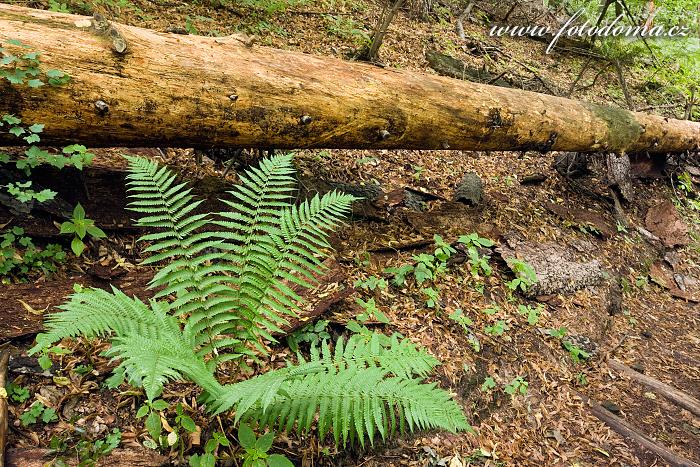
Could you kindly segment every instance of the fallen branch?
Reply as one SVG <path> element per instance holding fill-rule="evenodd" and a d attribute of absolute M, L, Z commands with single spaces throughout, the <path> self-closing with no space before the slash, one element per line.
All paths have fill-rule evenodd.
<path fill-rule="evenodd" d="M 9 427 L 8 416 L 8 395 L 5 388 L 7 384 L 8 365 L 10 355 L 9 350 L 4 350 L 0 355 L 0 466 L 5 466 L 5 449 L 7 432 Z"/>
<path fill-rule="evenodd" d="M 672 467 L 700 467 L 700 465 L 690 460 L 681 457 L 677 455 L 664 446 L 657 443 L 645 434 L 625 420 L 613 414 L 597 403 L 583 394 L 578 394 L 581 399 L 589 406 L 591 413 L 619 434 L 632 441 L 662 458 Z"/>
<path fill-rule="evenodd" d="M 636 371 L 619 361 L 611 358 L 608 362 L 608 366 L 613 369 L 630 377 L 636 381 L 644 385 L 668 399 L 683 408 L 700 417 L 700 401 L 689 395 L 651 377 L 647 376 Z"/>

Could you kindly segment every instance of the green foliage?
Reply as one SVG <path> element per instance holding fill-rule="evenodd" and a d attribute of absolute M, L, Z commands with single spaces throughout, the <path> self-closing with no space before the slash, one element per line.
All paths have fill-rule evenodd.
<path fill-rule="evenodd" d="M 328 320 L 319 320 L 314 323 L 310 323 L 291 334 L 287 338 L 287 342 L 290 349 L 294 352 L 299 352 L 299 343 L 308 343 L 312 345 L 319 345 L 322 341 L 331 339 L 331 335 L 327 332 Z"/>
<path fill-rule="evenodd" d="M 590 359 L 590 354 L 582 349 L 571 342 L 567 340 L 563 340 L 562 343 L 563 347 L 568 351 L 570 356 L 575 363 L 579 363 L 584 360 Z"/>
<path fill-rule="evenodd" d="M 379 289 L 386 289 L 388 285 L 385 279 L 375 276 L 371 276 L 364 280 L 359 279 L 355 282 L 354 286 L 361 289 L 373 291 Z"/>
<path fill-rule="evenodd" d="M 264 351 L 263 340 L 272 340 L 271 331 L 279 330 L 278 324 L 297 310 L 300 298 L 287 283 L 309 288 L 315 280 L 313 273 L 322 272 L 323 252 L 329 248 L 327 236 L 349 211 L 354 197 L 334 192 L 296 204 L 290 202 L 294 182 L 291 155 L 278 155 L 263 160 L 258 168 L 252 168 L 240 176 L 242 183 L 228 193 L 234 200 L 225 202 L 231 210 L 215 214 L 195 213 L 201 201 L 195 201 L 184 183 L 176 184 L 174 173 L 142 158 L 129 158 L 130 172 L 131 209 L 142 214 L 137 225 L 160 230 L 146 235 L 140 240 L 152 243 L 145 250 L 154 253 L 144 264 L 166 263 L 151 280 L 151 287 L 163 287 L 148 304 L 115 290 L 79 289 L 59 311 L 46 318 L 46 333 L 40 334 L 30 353 L 38 353 L 63 337 L 102 336 L 112 340 L 107 355 L 121 361 L 116 373 L 124 374 L 132 384 L 142 386 L 150 402 L 156 400 L 167 381 L 189 379 L 204 389 L 203 402 L 216 412 L 235 410 L 235 421 L 257 421 L 260 427 L 271 426 L 308 431 L 315 420 L 321 438 L 332 432 L 336 444 L 358 441 L 362 445 L 380 435 L 384 438 L 397 431 L 438 428 L 454 431 L 470 428 L 462 412 L 447 392 L 422 381 L 439 362 L 407 341 L 376 334 L 356 334 L 331 346 L 327 342 L 311 347 L 309 359 L 297 354 L 297 363 L 233 384 L 221 385 L 214 375 L 217 364 L 223 362 Z M 155 419 L 149 431 L 157 432 Z"/>
<path fill-rule="evenodd" d="M 374 298 L 365 301 L 360 298 L 356 298 L 356 303 L 361 306 L 364 312 L 357 316 L 358 321 L 365 322 L 374 319 L 381 323 L 387 324 L 390 322 L 388 318 L 378 307 L 376 303 Z"/>
<path fill-rule="evenodd" d="M 509 395 L 514 396 L 518 394 L 525 395 L 528 389 L 529 383 L 519 376 L 512 381 L 504 387 L 504 391 Z"/>
<path fill-rule="evenodd" d="M 481 348 L 480 343 L 478 339 L 473 333 L 470 327 L 474 324 L 470 318 L 464 314 L 463 310 L 458 308 L 452 313 L 449 316 L 450 319 L 460 325 L 468 336 L 468 339 L 473 348 L 475 352 L 479 352 Z"/>
<path fill-rule="evenodd" d="M 80 256 L 86 247 L 83 241 L 87 234 L 94 239 L 106 238 L 106 234 L 99 228 L 95 226 L 94 220 L 85 217 L 85 211 L 79 202 L 73 210 L 72 218 L 68 221 L 64 222 L 60 227 L 60 234 L 75 234 L 71 244 L 71 249 L 76 256 Z"/>
<path fill-rule="evenodd" d="M 520 304 L 517 309 L 519 315 L 522 315 L 527 317 L 528 324 L 532 326 L 536 325 L 539 321 L 539 317 L 544 307 L 541 303 L 536 307 Z"/>
<path fill-rule="evenodd" d="M 480 387 L 481 392 L 489 392 L 494 389 L 496 388 L 496 383 L 495 381 L 492 377 L 488 376 L 490 377 L 486 377 L 484 381 Z"/>
<path fill-rule="evenodd" d="M 24 427 L 37 423 L 40 420 L 46 424 L 59 420 L 58 419 L 56 412 L 54 408 L 45 407 L 42 403 L 37 401 L 32 404 L 26 411 L 19 416 L 19 419 Z"/>
<path fill-rule="evenodd" d="M 205 445 L 204 454 L 198 455 L 194 455 L 189 458 L 189 465 L 192 467 L 215 467 L 217 458 L 215 453 L 220 446 L 228 447 L 231 444 L 224 434 L 219 432 L 214 432 Z"/>
<path fill-rule="evenodd" d="M 9 382 L 6 389 L 9 399 L 15 402 L 22 403 L 29 399 L 30 395 L 29 390 L 19 385 L 12 382 Z"/>
<path fill-rule="evenodd" d="M 498 320 L 492 325 L 484 327 L 484 332 L 490 335 L 497 336 L 502 336 L 509 328 L 504 320 Z"/>
<path fill-rule="evenodd" d="M 355 45 L 360 46 L 369 44 L 370 40 L 370 36 L 363 25 L 358 24 L 353 18 L 342 15 L 324 15 L 326 22 L 326 28 L 328 32 L 342 39 L 347 39 L 352 41 Z"/>
<path fill-rule="evenodd" d="M 426 307 L 431 308 L 440 308 L 440 303 L 439 290 L 432 287 L 426 287 L 421 289 L 421 293 L 422 292 L 426 299 Z"/>
<path fill-rule="evenodd" d="M 21 280 L 38 272 L 48 276 L 57 270 L 59 264 L 65 261 L 66 255 L 60 245 L 54 244 L 49 244 L 42 249 L 36 247 L 30 237 L 24 236 L 24 229 L 16 226 L 0 234 L 0 276 L 5 277 L 14 276 Z"/>
<path fill-rule="evenodd" d="M 514 292 L 518 290 L 525 292 L 533 285 L 537 282 L 537 277 L 533 268 L 526 262 L 515 258 L 511 258 L 506 261 L 516 277 L 512 280 L 506 283 L 506 285 L 510 291 Z"/>
<path fill-rule="evenodd" d="M 275 434 L 274 432 L 269 432 L 258 438 L 248 424 L 244 423 L 239 425 L 238 436 L 239 445 L 244 449 L 243 460 L 243 467 L 293 467 L 293 464 L 285 456 L 278 454 L 268 454 L 273 442 Z"/>

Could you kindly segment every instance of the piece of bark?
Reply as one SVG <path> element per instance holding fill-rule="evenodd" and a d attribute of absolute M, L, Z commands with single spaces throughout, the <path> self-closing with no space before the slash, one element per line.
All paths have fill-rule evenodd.
<path fill-rule="evenodd" d="M 5 466 L 5 459 L 7 434 L 9 426 L 8 413 L 8 395 L 5 388 L 6 388 L 8 381 L 8 366 L 10 354 L 9 350 L 4 350 L 0 352 L 0 466 Z"/>
<path fill-rule="evenodd" d="M 658 262 L 651 265 L 649 275 L 652 281 L 658 285 L 668 290 L 670 294 L 674 297 L 689 301 L 689 302 L 700 303 L 700 295 L 694 294 L 686 290 L 682 290 L 678 285 L 671 272 L 666 271 L 666 270 L 660 262 Z"/>
<path fill-rule="evenodd" d="M 16 39 L 41 52 L 42 70 L 57 69 L 71 76 L 69 84 L 36 88 L 0 83 L 0 114 L 14 114 L 24 122 L 45 123 L 41 143 L 52 145 L 80 143 L 93 147 L 137 146 L 204 147 L 343 148 L 493 150 L 554 150 L 592 152 L 678 152 L 700 148 L 700 124 L 548 95 L 345 61 L 202 36 L 169 34 L 113 23 L 129 46 L 127 54 L 114 54 L 108 42 L 89 28 L 90 18 L 0 3 L 0 42 Z M 0 146 L 16 144 L 17 138 L 8 133 L 0 133 Z M 95 103 L 104 101 L 109 111 L 101 110 Z"/>
<path fill-rule="evenodd" d="M 609 367 L 623 374 L 644 385 L 673 402 L 677 405 L 691 412 L 696 416 L 700 417 L 700 401 L 693 397 L 662 382 L 638 372 L 619 361 L 611 358 L 608 362 Z"/>
<path fill-rule="evenodd" d="M 594 234 L 599 235 L 601 239 L 606 240 L 610 238 L 614 235 L 614 231 L 609 222 L 600 214 L 592 210 L 570 206 L 565 206 L 549 202 L 545 202 L 544 207 L 551 212 L 563 220 L 571 223 L 580 229 L 592 232 Z"/>
<path fill-rule="evenodd" d="M 631 165 L 629 156 L 625 153 L 620 154 L 608 154 L 606 158 L 607 174 L 612 186 L 616 187 L 625 200 L 629 201 L 633 199 L 634 195 L 634 191 L 632 183 Z"/>
<path fill-rule="evenodd" d="M 680 217 L 673 203 L 669 200 L 664 200 L 651 207 L 648 211 L 645 218 L 645 223 L 648 230 L 660 239 L 663 244 L 668 247 L 683 246 L 687 245 L 690 240 L 688 234 L 688 227 Z"/>
<path fill-rule="evenodd" d="M 650 451 L 666 461 L 671 467 L 700 467 L 700 465 L 690 460 L 678 456 L 665 446 L 659 444 L 625 420 L 615 415 L 594 401 L 583 394 L 579 394 L 583 401 L 588 404 L 592 414 L 622 436 L 634 442 L 645 449 Z"/>
<path fill-rule="evenodd" d="M 291 288 L 297 293 L 305 299 L 305 304 L 298 317 L 287 318 L 288 324 L 280 326 L 283 332 L 274 334 L 277 336 L 287 335 L 311 322 L 330 309 L 332 306 L 346 298 L 352 293 L 353 287 L 343 285 L 347 277 L 339 263 L 333 258 L 329 258 L 323 262 L 324 270 L 322 275 L 314 274 L 314 276 L 318 282 L 318 286 L 312 290 L 304 288 L 295 283 Z"/>

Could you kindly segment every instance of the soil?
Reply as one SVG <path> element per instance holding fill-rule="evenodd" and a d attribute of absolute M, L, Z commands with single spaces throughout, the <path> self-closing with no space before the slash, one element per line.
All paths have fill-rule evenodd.
<path fill-rule="evenodd" d="M 365 449 L 336 450 L 330 441 L 284 432 L 276 438 L 275 449 L 301 465 L 597 465 L 638 466 L 664 465 L 664 461 L 618 434 L 594 417 L 579 395 L 618 406 L 620 416 L 680 456 L 700 463 L 700 419 L 610 369 L 605 362 L 611 356 L 696 398 L 700 398 L 700 307 L 652 281 L 649 268 L 671 250 L 675 256 L 672 274 L 700 280 L 700 220 L 685 208 L 673 219 L 689 229 L 683 245 L 668 247 L 641 234 L 651 207 L 666 203 L 683 205 L 682 197 L 665 176 L 634 180 L 634 198 L 623 206 L 627 227 L 618 222 L 603 171 L 596 169 L 573 184 L 553 168 L 554 153 L 517 152 L 298 150 L 295 159 L 305 194 L 341 183 L 354 186 L 378 185 L 384 195 L 364 205 L 332 240 L 338 265 L 332 285 L 316 292 L 321 302 L 330 294 L 337 294 L 321 315 L 336 336 L 360 311 L 354 300 L 373 297 L 392 324 L 370 324 L 386 333 L 398 332 L 420 344 L 443 362 L 432 379 L 455 395 L 475 428 L 475 434 L 432 432 L 406 435 Z M 53 277 L 32 277 L 30 283 L 6 283 L 0 290 L 0 336 L 17 360 L 31 345 L 31 335 L 41 329 L 42 313 L 51 313 L 77 283 L 102 287 L 113 285 L 142 298 L 149 296 L 144 285 L 153 272 L 138 265 L 141 254 L 125 203 L 122 152 L 143 155 L 168 163 L 213 203 L 224 187 L 236 181 L 236 170 L 226 171 L 223 162 L 205 157 L 198 163 L 192 150 L 99 150 L 94 167 L 66 177 L 61 196 L 70 204 L 80 201 L 90 216 L 111 234 Z M 259 44 L 345 58 L 358 48 L 358 35 L 338 26 L 351 17 L 356 29 L 370 31 L 380 12 L 378 5 L 366 1 L 303 3 L 273 14 L 247 9 L 233 2 L 136 1 L 128 2 L 93 1 L 92 8 L 117 21 L 162 31 L 187 28 L 202 34 L 256 33 Z M 59 423 L 22 427 L 17 418 L 29 404 L 12 404 L 8 445 L 16 451 L 48 448 L 52 437 L 102 437 L 114 427 L 123 431 L 122 449 L 140 449 L 147 436 L 142 420 L 134 417 L 144 395 L 125 386 L 110 391 L 101 385 L 115 365 L 99 354 L 108 346 L 103 341 L 78 339 L 65 343 L 74 353 L 61 356 L 47 375 L 34 365 L 26 372 L 10 365 L 10 379 L 42 396 L 60 415 Z M 422 291 L 415 285 L 371 291 L 352 288 L 356 281 L 372 276 L 385 277 L 384 268 L 413 263 L 412 254 L 430 253 L 434 234 L 450 242 L 473 231 L 504 246 L 514 239 L 533 245 L 565 245 L 581 263 L 596 260 L 607 274 L 605 283 L 529 299 L 517 293 L 514 300 L 504 284 L 515 276 L 496 252 L 490 252 L 493 275 L 474 277 L 467 263 L 455 263 L 436 285 L 441 290 L 439 307 L 427 308 Z M 487 37 L 481 10 L 463 24 L 467 38 L 479 49 L 464 47 L 453 26 L 461 8 L 439 6 L 440 18 L 421 19 L 409 10 L 399 13 L 380 51 L 381 65 L 433 73 L 422 52 L 433 48 L 492 74 L 540 82 L 540 92 L 569 89 L 586 58 L 570 53 L 544 54 L 545 44 L 531 40 Z M 171 403 L 184 403 L 201 429 L 202 441 L 216 428 L 235 436 L 230 415 L 223 414 L 212 419 L 197 402 L 198 389 L 187 383 L 170 384 L 162 397 Z M 626 106 L 613 67 L 594 79 L 602 64 L 586 73 L 572 98 Z M 22 225 L 34 235 L 60 241 L 54 224 L 60 217 L 38 211 L 25 218 L 0 210 L 0 225 Z M 595 343 L 596 352 L 578 364 L 547 330 L 564 328 Z M 473 206 L 453 201 L 455 189 L 466 173 L 478 174 L 483 183 L 483 199 Z M 482 349 L 476 353 L 463 329 L 447 316 L 459 308 L 473 320 Z M 645 90 L 642 76 L 630 71 L 629 84 L 639 106 L 655 105 L 658 94 Z M 281 343 L 260 364 L 250 363 L 254 372 L 264 371 L 294 354 Z M 528 382 L 527 394 L 510 397 L 502 388 L 519 376 Z M 529 326 L 516 305 L 543 306 L 537 324 Z M 175 449 L 147 465 L 183 462 Z M 499 337 L 482 331 L 502 319 L 509 329 Z M 70 370 L 88 362 L 94 370 L 81 376 Z M 419 202 L 407 203 L 406 192 L 427 194 Z M 483 391 L 481 385 L 490 377 L 498 384 L 495 390 Z M 493 14 L 506 7 L 483 2 L 483 9 Z M 520 184 L 534 173 L 542 176 L 537 184 Z M 18 2 L 33 7 L 47 7 L 43 1 Z M 659 110 L 671 115 L 682 108 Z M 513 16 L 532 14 L 524 8 Z M 495 315 L 483 312 L 497 305 Z"/>

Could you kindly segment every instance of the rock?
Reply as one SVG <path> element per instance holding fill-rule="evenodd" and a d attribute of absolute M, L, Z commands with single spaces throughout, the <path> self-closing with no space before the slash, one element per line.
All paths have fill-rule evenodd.
<path fill-rule="evenodd" d="M 650 208 L 647 213 L 645 220 L 646 228 L 653 234 L 660 239 L 664 246 L 670 247 L 679 246 L 686 246 L 689 242 L 688 229 L 686 225 L 680 217 L 673 203 L 669 200 L 664 200 Z"/>
<path fill-rule="evenodd" d="M 642 336 L 648 339 L 650 339 L 652 336 L 653 335 L 651 331 L 647 330 L 643 330 L 641 333 Z"/>
<path fill-rule="evenodd" d="M 527 296 L 549 295 L 562 293 L 568 294 L 585 287 L 602 283 L 608 277 L 599 260 L 594 260 L 586 262 L 576 261 L 573 249 L 554 243 L 547 243 L 541 244 L 529 242 L 520 243 L 512 243 L 513 247 L 500 246 L 496 250 L 509 265 L 513 259 L 517 258 L 524 261 L 534 269 L 537 277 L 537 283 L 529 287 L 526 293 Z"/>
<path fill-rule="evenodd" d="M 478 175 L 474 173 L 466 173 L 463 177 L 456 189 L 454 193 L 454 200 L 457 201 L 474 206 L 478 205 L 481 201 L 483 197 L 483 185 L 482 181 Z"/>

